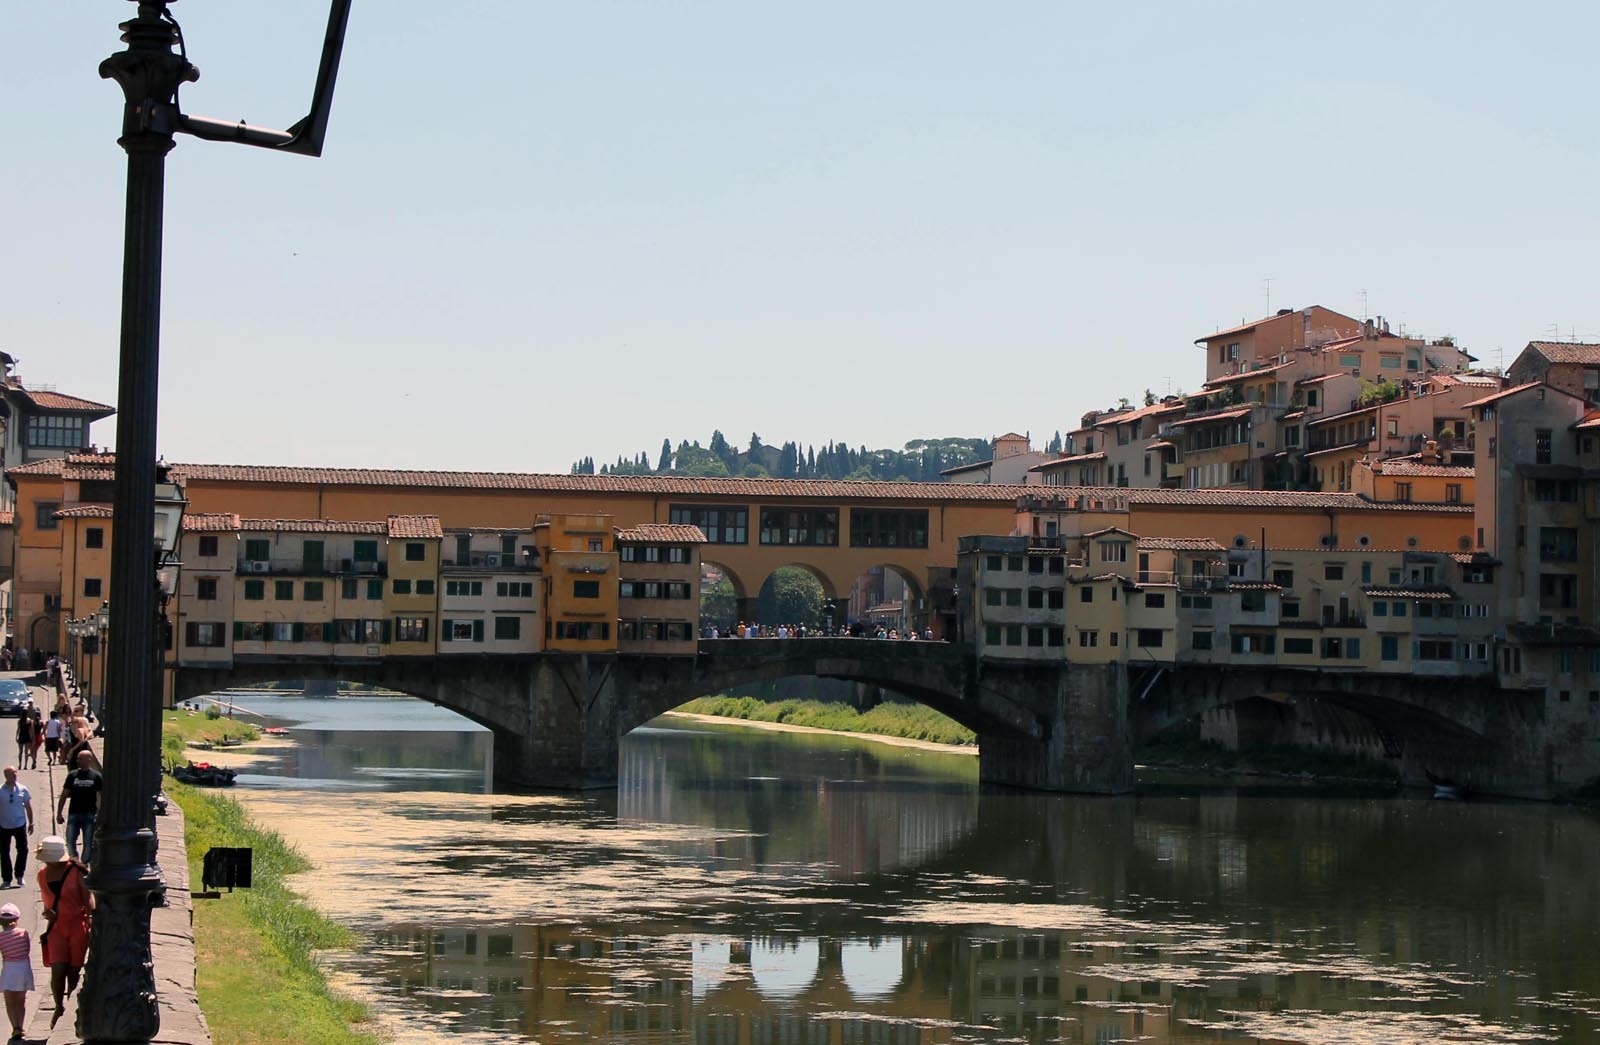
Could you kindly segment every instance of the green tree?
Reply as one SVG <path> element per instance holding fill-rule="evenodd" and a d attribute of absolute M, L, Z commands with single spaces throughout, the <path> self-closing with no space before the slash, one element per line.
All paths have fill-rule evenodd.
<path fill-rule="evenodd" d="M 661 448 L 656 470 L 660 473 L 667 473 L 671 471 L 672 463 L 672 450 L 670 439 L 664 439 Z"/>
<path fill-rule="evenodd" d="M 721 629 L 725 630 L 735 625 L 737 610 L 737 598 L 735 590 L 730 580 L 719 572 L 711 583 L 702 585 L 701 591 L 702 595 L 700 613 L 700 621 L 702 629 L 714 625 Z"/>
<path fill-rule="evenodd" d="M 773 626 L 803 624 L 810 627 L 826 623 L 824 609 L 825 596 L 820 583 L 811 573 L 800 567 L 791 566 L 778 569 L 771 574 L 758 595 L 759 622 Z"/>

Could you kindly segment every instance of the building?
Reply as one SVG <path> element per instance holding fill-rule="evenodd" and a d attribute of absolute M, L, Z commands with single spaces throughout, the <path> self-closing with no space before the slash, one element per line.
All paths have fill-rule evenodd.
<path fill-rule="evenodd" d="M 458 527 L 445 530 L 440 571 L 440 603 L 439 652 L 443 655 L 534 653 L 542 649 L 543 635 L 540 607 L 543 586 L 531 528 Z"/>
<path fill-rule="evenodd" d="M 1589 404 L 1600 404 L 1600 344 L 1593 343 L 1533 341 L 1529 343 L 1513 362 L 1506 375 L 1513 384 L 1540 382 L 1579 397 Z"/>
<path fill-rule="evenodd" d="M 41 460 L 58 459 L 91 447 L 90 428 L 93 422 L 111 416 L 115 411 L 113 407 L 58 392 L 48 387 L 28 389 L 14 370 L 17 361 L 9 354 L 0 351 L 0 471 Z M 9 487 L 0 490 L 0 508 L 14 509 Z"/>
<path fill-rule="evenodd" d="M 940 474 L 950 483 L 1001 485 L 1022 485 L 1028 482 L 1030 469 L 1048 458 L 1048 454 L 1032 449 L 1028 436 L 1011 432 L 993 439 L 990 459 L 943 470 Z"/>
<path fill-rule="evenodd" d="M 678 524 L 646 524 L 615 531 L 618 565 L 618 651 L 628 653 L 671 655 L 694 655 L 698 649 L 700 602 L 700 551 L 706 539 L 698 527 Z"/>
<path fill-rule="evenodd" d="M 616 628 L 620 610 L 619 559 L 611 516 L 603 514 L 555 514 L 540 518 L 534 525 L 534 542 L 542 570 L 545 628 L 544 649 L 553 652 L 614 652 L 617 648 Z"/>

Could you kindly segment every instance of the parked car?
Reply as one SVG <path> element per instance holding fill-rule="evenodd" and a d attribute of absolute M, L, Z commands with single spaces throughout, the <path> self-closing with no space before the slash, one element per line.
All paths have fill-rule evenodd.
<path fill-rule="evenodd" d="M 21 716 L 33 707 L 32 693 L 23 681 L 15 679 L 0 680 L 0 716 Z"/>

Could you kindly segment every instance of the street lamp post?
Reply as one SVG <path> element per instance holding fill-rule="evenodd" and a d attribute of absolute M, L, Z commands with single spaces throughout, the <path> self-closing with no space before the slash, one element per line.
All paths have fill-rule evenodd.
<path fill-rule="evenodd" d="M 120 25 L 126 48 L 102 62 L 99 75 L 117 82 L 125 97 L 120 145 L 128 156 L 110 591 L 119 611 L 111 624 L 102 687 L 116 686 L 118 721 L 105 743 L 106 784 L 97 825 L 96 862 L 86 882 L 96 897 L 89 956 L 78 1007 L 76 1032 L 87 1042 L 144 1042 L 156 1035 L 160 1025 L 150 946 L 150 909 L 165 887 L 155 854 L 153 783 L 159 786 L 160 680 L 155 656 L 157 590 L 150 573 L 156 561 L 157 405 L 165 158 L 177 132 L 319 156 L 351 0 L 333 0 L 311 113 L 286 132 L 187 116 L 178 109 L 177 89 L 200 74 L 181 52 L 182 39 L 166 0 L 137 0 L 136 15 Z"/>

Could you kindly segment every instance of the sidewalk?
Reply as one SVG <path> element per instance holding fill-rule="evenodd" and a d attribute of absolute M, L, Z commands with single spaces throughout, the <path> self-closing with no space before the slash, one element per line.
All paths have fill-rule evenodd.
<path fill-rule="evenodd" d="M 195 994 L 195 960 L 193 922 L 182 810 L 171 804 L 167 816 L 155 818 L 161 866 L 167 882 L 167 907 L 153 909 L 151 925 L 152 946 L 161 1028 L 153 1041 L 159 1045 L 211 1045 L 212 1039 Z M 28 999 L 24 1041 L 32 1045 L 57 1045 L 80 1042 L 75 1032 L 77 993 L 67 998 L 63 1015 L 52 1032 L 49 1022 L 54 1015 L 49 970 L 43 965 L 39 937 L 45 927 L 36 876 L 39 864 L 31 851 L 42 837 L 63 830 L 54 823 L 54 805 L 66 771 L 62 766 L 46 769 L 41 748 L 40 768 L 19 770 L 19 781 L 32 792 L 37 827 L 30 839 L 28 862 L 22 889 L 0 890 L 0 902 L 14 902 L 22 912 L 22 924 L 33 936 L 35 992 Z M 15 744 L 6 728 L 14 727 L 15 719 L 0 719 L 0 764 L 14 764 Z M 54 704 L 50 691 L 35 687 L 35 703 L 46 710 Z M 0 1035 L 8 1030 L 0 1016 Z M 50 794 L 52 773 L 56 794 Z"/>

